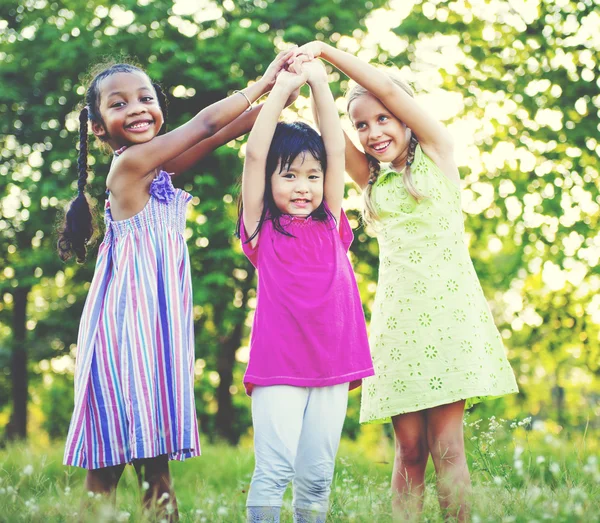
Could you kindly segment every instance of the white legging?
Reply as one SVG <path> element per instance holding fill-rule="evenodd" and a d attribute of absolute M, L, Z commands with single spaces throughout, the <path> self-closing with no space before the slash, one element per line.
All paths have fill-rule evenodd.
<path fill-rule="evenodd" d="M 252 393 L 252 410 L 256 464 L 247 500 L 247 507 L 280 507 L 288 483 L 293 480 L 294 509 L 327 513 L 335 461 L 347 408 L 348 394 L 348 382 L 334 386 L 309 388 L 283 385 L 255 387 Z"/>

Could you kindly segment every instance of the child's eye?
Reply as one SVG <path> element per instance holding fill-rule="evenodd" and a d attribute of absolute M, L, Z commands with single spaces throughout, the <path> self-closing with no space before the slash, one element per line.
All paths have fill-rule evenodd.
<path fill-rule="evenodd" d="M 309 179 L 313 180 L 317 180 L 321 178 L 320 177 L 319 175 L 311 175 L 310 174 Z"/>
<path fill-rule="evenodd" d="M 154 99 L 153 97 L 149 96 L 145 96 L 141 98 L 141 101 L 145 102 L 149 101 L 153 101 Z"/>
<path fill-rule="evenodd" d="M 389 120 L 388 119 L 388 117 L 384 115 L 381 115 L 379 118 L 380 123 L 381 122 Z"/>
<path fill-rule="evenodd" d="M 356 129 L 359 130 L 364 129 L 366 126 L 366 124 L 365 124 L 361 122 L 361 123 L 356 124 Z"/>
<path fill-rule="evenodd" d="M 292 179 L 296 176 L 292 173 L 286 173 L 282 176 L 285 178 L 290 179 Z"/>
<path fill-rule="evenodd" d="M 126 104 L 123 102 L 115 102 L 109 107 L 113 108 L 112 107 L 116 108 L 124 106 Z"/>

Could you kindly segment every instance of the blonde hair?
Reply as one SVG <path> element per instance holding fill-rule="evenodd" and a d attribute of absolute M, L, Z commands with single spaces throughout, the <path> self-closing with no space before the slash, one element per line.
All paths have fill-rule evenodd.
<path fill-rule="evenodd" d="M 368 184 L 363 193 L 364 202 L 363 211 L 363 219 L 367 225 L 373 225 L 379 218 L 372 199 L 372 189 L 380 173 L 381 168 L 380 163 L 377 159 L 367 153 L 365 153 L 368 162 L 370 174 Z M 415 156 L 418 139 L 411 129 L 411 136 L 408 149 L 406 165 L 402 175 L 403 182 L 409 194 L 418 202 L 426 197 L 419 192 L 415 186 L 412 175 L 412 166 Z M 348 101 L 347 106 L 347 112 L 349 113 L 351 103 L 360 97 L 369 94 L 373 96 L 371 92 L 357 84 L 349 90 L 347 97 Z M 387 76 L 398 86 L 413 98 L 414 93 L 410 86 L 403 80 L 387 72 Z"/>

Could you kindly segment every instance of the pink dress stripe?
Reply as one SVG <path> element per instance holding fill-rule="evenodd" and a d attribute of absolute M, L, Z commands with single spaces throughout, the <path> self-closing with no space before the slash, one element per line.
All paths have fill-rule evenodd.
<path fill-rule="evenodd" d="M 99 249 L 95 273 L 86 302 L 80 325 L 75 378 L 75 406 L 65 449 L 64 464 L 91 469 L 112 466 L 166 454 L 172 459 L 183 460 L 200 454 L 200 449 L 193 386 L 195 360 L 189 255 L 184 237 L 186 209 L 191 195 L 171 187 L 171 198 L 153 194 L 142 211 L 130 219 L 113 222 L 108 205 L 105 213 L 106 235 Z"/>

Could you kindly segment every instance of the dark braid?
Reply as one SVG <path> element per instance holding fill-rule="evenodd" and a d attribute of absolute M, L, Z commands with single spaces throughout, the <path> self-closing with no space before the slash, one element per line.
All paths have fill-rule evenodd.
<path fill-rule="evenodd" d="M 79 139 L 78 173 L 78 195 L 70 204 L 62 229 L 59 233 L 58 246 L 59 255 L 63 261 L 68 261 L 74 252 L 78 263 L 84 262 L 86 257 L 86 248 L 87 244 L 94 234 L 94 226 L 89 204 L 84 190 L 87 182 L 87 152 L 88 110 L 85 106 L 81 111 L 79 117 L 80 126 Z"/>
<path fill-rule="evenodd" d="M 78 170 L 79 174 L 78 181 L 78 194 L 83 194 L 87 180 L 88 160 L 87 162 L 88 144 L 87 136 L 88 126 L 88 110 L 86 106 L 80 111 L 79 120 L 79 146 L 80 148 L 78 158 Z"/>
<path fill-rule="evenodd" d="M 100 84 L 102 80 L 116 73 L 139 73 L 146 74 L 141 68 L 125 63 L 113 63 L 101 65 L 95 68 L 95 74 L 86 92 L 85 101 L 86 106 L 81 110 L 79 117 L 80 125 L 79 142 L 77 196 L 70 204 L 63 223 L 59 230 L 58 248 L 59 256 L 65 261 L 75 254 L 77 263 L 85 262 L 87 246 L 95 234 L 94 220 L 85 190 L 88 173 L 88 165 L 87 161 L 88 147 L 87 135 L 88 131 L 88 119 L 105 127 L 99 108 L 100 100 Z M 153 83 L 156 90 L 158 99 L 166 121 L 166 97 L 158 85 Z M 99 138 L 105 142 L 109 135 L 105 134 Z M 163 124 L 161 133 L 165 132 L 167 126 Z"/>
<path fill-rule="evenodd" d="M 163 134 L 167 132 L 168 105 L 168 100 L 164 92 L 161 87 L 159 83 L 152 83 L 153 86 L 156 92 L 158 101 L 163 114 L 163 124 L 158 134 Z"/>

